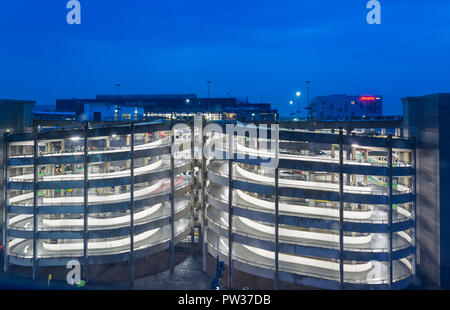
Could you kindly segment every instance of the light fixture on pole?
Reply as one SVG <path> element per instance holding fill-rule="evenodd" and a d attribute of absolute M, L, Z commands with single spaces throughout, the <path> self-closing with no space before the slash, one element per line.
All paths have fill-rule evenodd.
<path fill-rule="evenodd" d="M 308 115 L 308 119 L 309 121 L 311 117 L 311 113 L 310 96 L 310 86 L 311 80 L 310 82 L 309 80 L 305 82 L 307 86 L 307 99 Z"/>
<path fill-rule="evenodd" d="M 206 82 L 208 85 L 208 96 L 207 107 L 208 111 L 206 112 L 209 112 L 210 108 L 210 83 L 211 85 L 212 81 L 206 81 Z"/>
<path fill-rule="evenodd" d="M 117 96 L 120 97 L 120 87 L 121 85 L 120 84 L 116 84 L 117 90 Z"/>
<path fill-rule="evenodd" d="M 298 99 L 297 108 L 297 112 L 298 120 L 300 120 L 300 101 L 301 93 L 302 92 L 298 91 L 297 90 L 296 95 Z"/>
<path fill-rule="evenodd" d="M 290 102 L 289 100 L 289 105 L 292 106 L 293 106 L 294 102 L 292 99 Z M 290 113 L 290 115 L 295 115 L 295 113 Z"/>

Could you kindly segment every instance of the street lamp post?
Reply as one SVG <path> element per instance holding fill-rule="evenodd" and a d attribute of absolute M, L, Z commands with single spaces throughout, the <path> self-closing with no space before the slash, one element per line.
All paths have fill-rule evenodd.
<path fill-rule="evenodd" d="M 305 82 L 307 86 L 307 98 L 308 114 L 308 119 L 309 121 L 311 117 L 311 113 L 310 96 L 310 85 L 311 81 L 307 81 Z"/>
<path fill-rule="evenodd" d="M 296 95 L 298 99 L 297 107 L 297 111 L 298 121 L 300 121 L 300 112 L 301 114 L 300 107 L 300 101 L 301 93 L 302 92 L 298 91 L 297 90 Z"/>
<path fill-rule="evenodd" d="M 209 112 L 210 108 L 210 83 L 211 85 L 212 81 L 206 81 L 206 82 L 208 85 L 208 98 L 207 105 L 208 111 L 206 112 Z"/>
<path fill-rule="evenodd" d="M 292 99 L 291 101 L 289 101 L 290 106 L 293 106 L 294 102 Z M 289 115 L 295 116 L 295 112 L 291 113 Z"/>
<path fill-rule="evenodd" d="M 120 87 L 121 85 L 120 84 L 116 84 L 117 89 L 117 93 L 118 99 L 120 96 Z"/>
<path fill-rule="evenodd" d="M 117 92 L 117 104 L 115 108 L 114 118 L 114 122 L 115 121 L 119 120 L 118 113 L 118 107 L 120 103 L 120 86 L 122 86 L 118 83 L 116 84 Z"/>

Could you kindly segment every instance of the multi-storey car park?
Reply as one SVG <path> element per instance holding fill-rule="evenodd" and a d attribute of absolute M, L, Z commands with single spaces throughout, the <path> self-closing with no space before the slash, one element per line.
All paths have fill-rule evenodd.
<path fill-rule="evenodd" d="M 170 124 L 160 123 L 106 127 L 85 127 L 81 129 L 48 130 L 26 134 L 9 135 L 5 143 L 5 190 L 4 243 L 6 251 L 5 270 L 10 264 L 33 267 L 33 277 L 37 277 L 38 268 L 42 266 L 65 266 L 68 261 L 76 259 L 84 266 L 127 261 L 172 248 L 191 232 L 190 177 L 183 173 L 191 169 L 191 161 L 178 160 L 171 156 L 171 138 L 164 135 L 164 131 L 170 130 Z M 190 142 L 181 143 L 181 147 L 190 147 Z M 84 268 L 85 278 L 88 268 Z M 173 254 L 170 261 L 173 265 Z"/>
<path fill-rule="evenodd" d="M 173 267 L 173 246 L 190 234 L 195 223 L 194 206 L 200 208 L 200 218 L 204 271 L 213 268 L 217 254 L 226 263 L 227 269 L 225 280 L 230 288 L 252 287 L 256 282 L 262 288 L 281 288 L 283 283 L 311 287 L 337 289 L 400 289 L 408 286 L 415 272 L 415 140 L 389 136 L 367 136 L 340 130 L 322 131 L 279 129 L 279 164 L 275 167 L 260 165 L 263 161 L 276 155 L 259 147 L 265 142 L 275 146 L 273 137 L 252 139 L 242 130 L 233 132 L 235 146 L 229 159 L 196 158 L 202 151 L 187 132 L 165 135 L 173 123 L 163 122 L 96 127 L 86 125 L 83 129 L 56 129 L 17 135 L 8 135 L 5 144 L 5 214 L 4 221 L 6 266 L 17 265 L 32 267 L 35 275 L 39 266 L 60 266 L 75 258 L 84 266 L 125 261 L 170 249 Z M 210 146 L 225 137 L 219 134 L 194 137 Z M 171 156 L 170 143 L 182 145 L 183 157 Z M 196 166 L 202 172 L 194 182 Z"/>

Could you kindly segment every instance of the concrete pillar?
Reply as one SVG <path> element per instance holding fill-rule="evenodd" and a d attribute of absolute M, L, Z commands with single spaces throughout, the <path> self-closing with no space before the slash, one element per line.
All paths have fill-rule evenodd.
<path fill-rule="evenodd" d="M 3 137 L 3 224 L 2 222 L 3 228 L 3 244 L 4 250 L 3 248 L 4 262 L 4 272 L 8 272 L 9 268 L 9 259 L 8 255 L 9 249 L 8 226 L 8 221 L 9 215 L 6 206 L 9 204 L 8 201 L 9 194 L 8 189 L 8 182 L 9 176 L 7 163 L 9 155 L 9 133 L 5 133 Z"/>
<path fill-rule="evenodd" d="M 368 158 L 369 150 L 367 149 L 365 149 L 363 155 L 364 153 L 364 162 L 367 162 L 365 163 L 369 162 Z M 366 175 L 364 175 L 364 185 L 367 186 L 368 186 L 369 182 L 368 181 L 368 176 Z"/>
<path fill-rule="evenodd" d="M 170 272 L 173 273 L 174 271 L 174 267 L 175 261 L 174 263 L 175 240 L 175 186 L 174 182 L 175 176 L 175 168 L 174 157 L 170 153 L 170 184 L 171 188 L 170 201 L 170 210 L 171 218 L 170 216 L 171 236 L 170 245 L 169 249 L 170 253 Z M 175 144 L 174 143 L 174 132 L 172 128 L 171 137 L 171 145 Z M 173 121 L 170 127 L 173 128 Z"/>
<path fill-rule="evenodd" d="M 33 133 L 34 141 L 34 157 L 33 174 L 34 178 L 33 193 L 33 276 L 33 280 L 36 280 L 38 276 L 38 248 L 37 244 L 38 218 L 38 167 L 39 147 L 38 132 L 38 128 L 34 127 Z"/>
<path fill-rule="evenodd" d="M 147 144 L 149 143 L 149 135 L 146 131 L 146 133 L 144 133 L 144 143 Z M 144 164 L 145 166 L 149 164 L 149 157 L 145 157 L 144 160 Z"/>
<path fill-rule="evenodd" d="M 56 175 L 56 168 L 54 164 L 52 164 L 48 166 L 49 170 L 49 175 L 54 176 Z M 50 197 L 55 197 L 55 189 L 52 189 L 48 191 Z M 53 154 L 54 154 L 54 148 L 52 147 L 50 147 L 50 153 Z"/>
<path fill-rule="evenodd" d="M 400 160 L 404 162 L 403 163 L 407 164 L 411 162 L 414 166 L 413 159 L 413 152 L 401 152 L 400 155 Z M 407 176 L 405 177 L 400 178 L 402 183 L 406 186 L 411 187 L 413 186 L 413 178 Z M 402 155 L 403 153 L 403 157 Z"/>
<path fill-rule="evenodd" d="M 201 227 L 202 233 L 202 262 L 203 272 L 207 272 L 207 246 L 208 248 L 207 239 L 207 233 L 206 226 L 207 228 L 206 209 L 206 159 L 202 150 L 200 148 L 201 164 L 201 190 L 202 212 L 201 211 L 202 219 L 202 223 Z M 203 134 L 203 119 L 199 129 L 200 141 L 200 147 L 204 145 L 205 141 Z"/>
<path fill-rule="evenodd" d="M 88 262 L 88 216 L 89 212 L 88 205 L 88 190 L 89 192 L 88 183 L 88 130 L 89 128 L 88 123 L 84 123 L 84 159 L 83 163 L 84 177 L 83 181 L 84 181 L 83 191 L 84 197 L 84 210 L 83 223 L 84 221 L 83 230 L 83 272 L 83 277 L 84 281 L 88 282 L 88 267 L 89 269 Z"/>
<path fill-rule="evenodd" d="M 106 137 L 105 142 L 105 146 L 106 150 L 109 150 L 111 147 L 111 137 L 107 136 L 109 137 Z"/>
<path fill-rule="evenodd" d="M 412 273 L 415 277 L 416 273 L 417 259 L 418 251 L 420 251 L 417 246 L 417 219 L 416 206 L 417 200 L 416 196 L 417 196 L 416 186 L 417 182 L 416 177 L 417 174 L 416 169 L 417 168 L 416 163 L 416 148 L 417 146 L 416 141 L 414 141 L 413 150 L 411 153 L 411 160 L 414 170 L 414 174 L 412 182 L 413 182 L 412 187 L 414 195 L 413 208 L 413 212 L 412 212 L 414 224 L 413 231 L 413 245 L 416 250 L 416 251 L 413 256 L 413 263 L 412 261 L 413 269 Z"/>
<path fill-rule="evenodd" d="M 65 141 L 64 139 L 60 141 L 60 143 L 61 153 L 65 153 Z M 61 167 L 62 173 L 65 173 L 66 169 L 66 167 L 69 165 L 62 164 Z M 61 189 L 60 196 L 63 197 L 64 195 L 64 189 Z M 64 214 L 60 217 L 63 218 L 64 218 Z"/>
<path fill-rule="evenodd" d="M 334 159 L 335 159 L 336 155 L 336 146 L 335 144 L 331 144 L 331 158 Z M 332 183 L 336 183 L 336 177 L 335 173 L 331 173 L 331 181 Z"/>
<path fill-rule="evenodd" d="M 346 160 L 349 161 L 351 160 L 351 147 L 349 146 L 342 146 L 345 147 L 345 152 Z M 351 186 L 351 175 L 349 174 L 345 174 L 345 185 Z"/>
<path fill-rule="evenodd" d="M 106 143 L 105 149 L 108 150 L 110 149 L 111 138 L 109 137 L 107 137 L 105 141 Z M 110 172 L 110 162 L 108 161 L 109 162 L 105 162 L 105 171 L 103 172 L 108 173 Z"/>
<path fill-rule="evenodd" d="M 339 278 L 340 288 L 343 289 L 344 287 L 344 259 L 343 255 L 344 247 L 344 202 L 343 198 L 344 194 L 343 163 L 343 132 L 341 127 L 339 130 Z"/>
<path fill-rule="evenodd" d="M 279 169 L 278 166 L 275 170 L 275 222 L 274 220 L 275 226 L 275 272 L 274 277 L 275 281 L 274 285 L 274 289 L 277 290 L 279 289 Z"/>
<path fill-rule="evenodd" d="M 228 251 L 229 249 L 228 256 L 228 288 L 231 289 L 233 288 L 233 259 L 232 255 L 233 245 L 233 191 L 233 160 L 229 158 L 228 165 L 228 216 L 229 214 L 228 223 Z M 229 150 L 231 155 L 231 144 Z"/>
<path fill-rule="evenodd" d="M 352 146 L 351 151 L 352 161 L 356 161 L 356 148 Z M 354 175 L 351 175 L 352 181 L 352 185 L 355 186 L 356 186 L 356 175 L 352 174 Z"/>
<path fill-rule="evenodd" d="M 134 137 L 135 135 L 134 131 L 135 131 L 134 123 L 132 121 L 131 126 L 131 133 L 130 156 L 131 160 L 130 179 L 130 287 L 132 288 L 134 285 L 135 274 L 134 257 L 134 236 L 135 232 L 134 225 L 134 149 L 135 141 Z"/>
<path fill-rule="evenodd" d="M 191 248 L 192 254 L 195 258 L 195 216 L 194 212 L 195 200 L 194 194 L 196 185 L 195 170 L 195 161 L 194 152 L 195 148 L 194 139 L 194 124 L 193 121 L 190 127 L 191 139 L 191 157 L 190 155 L 191 163 L 190 167 L 191 173 L 190 191 L 191 199 L 191 226 L 192 224 L 191 233 Z"/>
<path fill-rule="evenodd" d="M 393 213 L 392 207 L 393 203 L 392 204 L 393 191 L 392 186 L 393 182 L 392 171 L 392 135 L 388 135 L 387 143 L 388 155 L 387 161 L 388 169 L 388 199 L 388 237 L 389 241 L 388 258 L 388 266 L 389 274 L 388 278 L 389 288 L 392 289 L 393 275 L 392 250 L 393 252 L 393 233 L 392 229 Z"/>
<path fill-rule="evenodd" d="M 131 160 L 126 160 L 126 169 L 131 169 L 132 165 L 131 167 Z M 130 185 L 126 185 L 126 191 L 130 191 Z M 127 139 L 128 141 L 128 138 Z"/>

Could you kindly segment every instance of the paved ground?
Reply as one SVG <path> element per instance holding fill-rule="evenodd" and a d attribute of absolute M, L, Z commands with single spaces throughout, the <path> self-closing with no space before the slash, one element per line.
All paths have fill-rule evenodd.
<path fill-rule="evenodd" d="M 168 253 L 164 252 L 148 258 L 136 265 L 136 277 L 134 289 L 141 290 L 203 290 L 208 289 L 212 278 L 202 271 L 202 259 L 198 250 L 195 256 L 190 255 L 188 251 L 176 250 L 175 261 L 176 265 L 173 273 L 170 273 L 168 264 L 169 258 Z M 130 289 L 128 278 L 129 266 L 114 265 L 92 267 L 90 270 L 91 280 L 85 289 Z M 49 271 L 42 268 L 40 272 L 39 280 L 32 282 L 30 274 L 9 273 L 8 275 L 0 273 L 0 288 L 5 289 L 48 289 L 47 276 Z M 67 270 L 63 268 L 60 270 L 55 270 L 51 271 L 55 278 L 51 284 L 50 289 L 74 289 L 70 287 L 64 281 Z"/>
<path fill-rule="evenodd" d="M 209 289 L 209 285 L 212 279 L 207 274 L 202 272 L 202 261 L 201 256 L 189 256 L 188 258 L 176 266 L 173 274 L 167 271 L 141 279 L 135 281 L 135 289 L 150 290 L 202 290 Z"/>
<path fill-rule="evenodd" d="M 174 267 L 174 273 L 172 274 L 167 270 L 159 272 L 155 270 L 150 270 L 149 265 L 144 265 L 143 268 L 148 272 L 152 272 L 153 274 L 136 279 L 134 289 L 143 290 L 201 290 L 208 289 L 212 278 L 202 271 L 202 261 L 200 253 L 194 257 L 191 255 L 183 257 L 182 252 L 177 258 L 181 261 Z M 27 277 L 10 275 L 6 276 L 0 272 L 0 289 L 48 289 L 47 282 L 41 278 L 40 281 L 32 281 Z M 426 276 L 418 269 L 418 282 L 408 287 L 407 290 L 435 290 L 439 288 Z M 106 284 L 96 283 L 91 283 L 88 289 L 129 289 L 128 282 L 117 281 L 115 285 L 110 283 Z M 66 283 L 54 281 L 49 289 L 69 289 Z M 152 261 L 166 261 L 166 257 L 154 257 Z M 109 268 L 104 269 L 116 275 L 118 270 L 113 270 Z M 226 283 L 225 279 L 222 281 Z"/>

